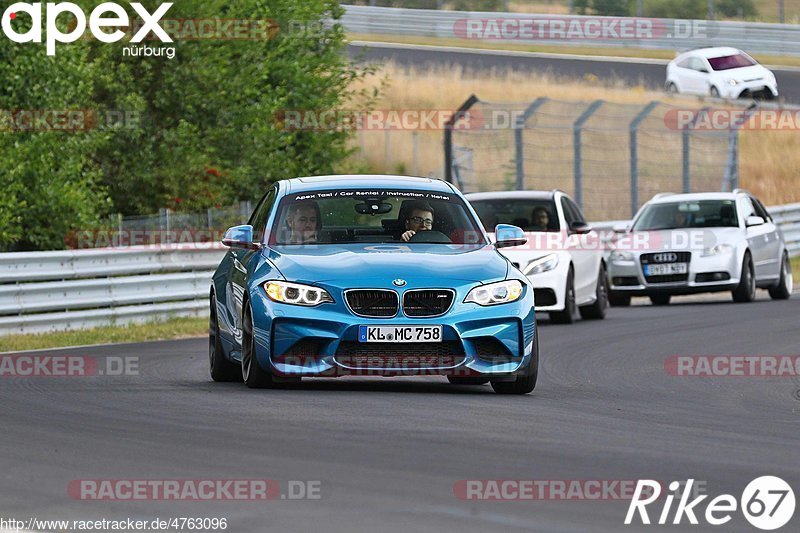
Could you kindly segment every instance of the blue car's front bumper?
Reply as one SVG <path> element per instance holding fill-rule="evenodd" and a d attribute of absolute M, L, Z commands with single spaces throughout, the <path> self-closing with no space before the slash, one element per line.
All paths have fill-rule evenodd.
<path fill-rule="evenodd" d="M 335 377 L 346 375 L 441 375 L 482 376 L 495 378 L 512 377 L 526 369 L 534 352 L 535 321 L 532 292 L 526 284 L 522 298 L 516 302 L 486 307 L 463 302 L 472 284 L 457 288 L 453 306 L 445 315 L 433 318 L 409 318 L 402 315 L 387 319 L 358 317 L 345 304 L 341 289 L 321 284 L 336 301 L 311 308 L 276 303 L 269 300 L 260 287 L 250 292 L 256 341 L 256 357 L 262 368 L 271 368 L 273 373 L 280 376 Z M 363 325 L 409 326 L 442 325 L 443 342 L 376 344 L 359 342 L 359 328 Z"/>

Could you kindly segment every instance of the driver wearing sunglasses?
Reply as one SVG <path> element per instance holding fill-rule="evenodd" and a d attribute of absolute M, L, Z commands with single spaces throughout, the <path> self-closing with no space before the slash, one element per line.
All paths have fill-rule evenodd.
<path fill-rule="evenodd" d="M 426 202 L 413 206 L 405 222 L 406 231 L 401 236 L 401 241 L 408 242 L 418 231 L 428 231 L 432 229 L 434 219 L 433 210 Z"/>

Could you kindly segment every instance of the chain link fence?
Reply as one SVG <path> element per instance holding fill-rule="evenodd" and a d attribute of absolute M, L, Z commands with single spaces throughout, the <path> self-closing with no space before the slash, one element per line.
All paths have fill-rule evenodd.
<path fill-rule="evenodd" d="M 686 109 L 655 101 L 645 105 L 616 103 L 600 100 L 584 102 L 540 98 L 532 102 L 510 104 L 487 102 L 473 96 L 462 106 L 445 135 L 446 178 L 465 192 L 523 189 L 544 190 L 559 188 L 573 196 L 591 220 L 621 219 L 631 216 L 641 204 L 658 192 L 691 192 L 715 190 L 731 190 L 738 186 L 738 130 L 735 123 L 731 129 L 712 130 L 693 127 L 706 108 Z M 460 126 L 470 121 L 473 127 Z"/>
<path fill-rule="evenodd" d="M 163 207 L 158 214 L 134 216 L 113 215 L 96 228 L 75 231 L 66 237 L 66 248 L 71 249 L 144 246 L 158 246 L 170 244 L 209 243 L 219 242 L 226 229 L 233 226 L 247 223 L 253 209 L 252 201 L 242 201 L 235 205 L 216 208 L 210 208 L 203 212 L 192 213 L 178 212 Z"/>

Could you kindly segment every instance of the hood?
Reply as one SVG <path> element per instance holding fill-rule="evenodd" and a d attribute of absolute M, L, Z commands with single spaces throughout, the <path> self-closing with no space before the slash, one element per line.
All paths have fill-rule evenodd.
<path fill-rule="evenodd" d="M 718 244 L 735 244 L 743 238 L 742 229 L 735 227 L 724 227 L 720 228 L 688 228 L 684 230 L 672 230 L 640 231 L 633 233 L 620 234 L 616 239 L 615 248 L 622 251 L 655 252 L 667 250 L 674 251 L 680 251 L 701 252 Z"/>
<path fill-rule="evenodd" d="M 277 246 L 264 252 L 267 258 L 274 264 L 287 280 L 307 283 L 330 282 L 347 287 L 386 285 L 399 278 L 406 280 L 410 286 L 417 284 L 440 284 L 448 280 L 463 282 L 487 282 L 505 279 L 508 269 L 508 263 L 492 245 L 392 244 L 371 244 L 356 244 L 308 246 Z"/>
<path fill-rule="evenodd" d="M 751 80 L 761 78 L 769 79 L 769 73 L 770 71 L 761 65 L 753 65 L 753 66 L 737 68 L 728 70 L 716 71 L 717 75 L 725 79 L 733 79 L 740 81 Z"/>

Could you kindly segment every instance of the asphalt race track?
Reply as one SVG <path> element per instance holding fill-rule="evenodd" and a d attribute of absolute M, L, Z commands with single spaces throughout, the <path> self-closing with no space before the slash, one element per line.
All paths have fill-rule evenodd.
<path fill-rule="evenodd" d="M 214 384 L 208 376 L 206 339 L 197 339 L 43 352 L 98 357 L 138 357 L 139 374 L 124 377 L 0 378 L 0 404 L 2 408 L 0 491 L 3 495 L 2 516 L 62 519 L 227 517 L 230 532 L 475 531 L 653 531 L 663 527 L 623 526 L 628 501 L 465 501 L 454 497 L 454 483 L 464 479 L 611 480 L 703 480 L 711 497 L 728 492 L 738 499 L 747 482 L 762 475 L 779 475 L 796 489 L 800 486 L 800 403 L 797 378 L 674 377 L 664 371 L 665 358 L 674 354 L 743 354 L 797 355 L 800 348 L 800 298 L 774 303 L 761 290 L 758 303 L 734 305 L 726 294 L 717 299 L 610 310 L 606 320 L 563 326 L 540 323 L 542 361 L 539 382 L 533 394 L 521 397 L 496 396 L 489 386 L 451 386 L 442 378 L 308 380 L 290 390 L 247 390 L 243 384 Z M 296 501 L 278 499 L 264 502 L 84 501 L 68 496 L 68 482 L 83 479 L 273 479 L 285 490 L 290 480 L 319 480 L 321 499 Z M 738 511 L 724 527 L 682 525 L 669 530 L 755 531 Z M 798 515 L 782 530 L 796 530 Z M 662 510 L 660 503 L 650 514 L 655 521 Z"/>
<path fill-rule="evenodd" d="M 611 60 L 583 56 L 579 57 L 557 54 L 541 54 L 518 52 L 479 50 L 465 50 L 456 48 L 375 43 L 354 43 L 349 46 L 350 56 L 372 62 L 395 61 L 398 65 L 421 67 L 429 66 L 456 65 L 473 70 L 487 70 L 491 69 L 549 73 L 564 79 L 582 80 L 589 75 L 597 76 L 601 81 L 611 81 L 621 79 L 630 84 L 641 84 L 651 88 L 663 88 L 667 61 L 647 59 L 631 59 L 623 58 Z M 800 104 L 800 68 L 772 68 L 775 74 L 782 99 L 788 103 Z M 465 100 L 469 89 L 465 87 Z"/>

